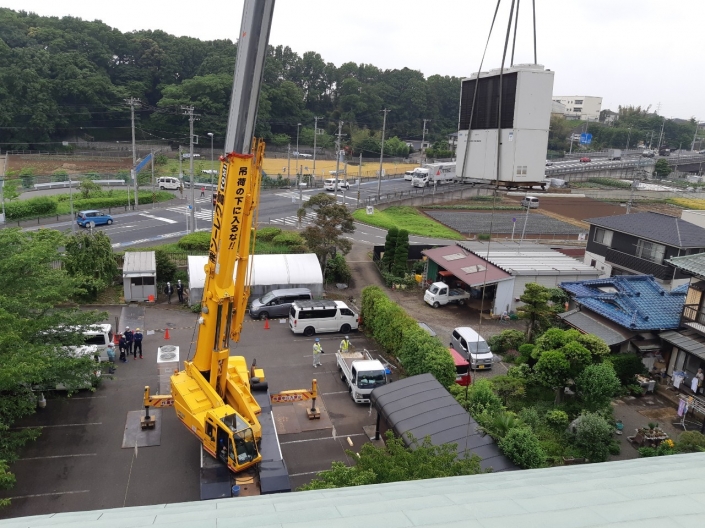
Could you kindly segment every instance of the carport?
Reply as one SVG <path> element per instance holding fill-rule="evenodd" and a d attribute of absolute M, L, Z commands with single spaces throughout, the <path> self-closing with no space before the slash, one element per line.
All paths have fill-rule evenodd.
<path fill-rule="evenodd" d="M 415 445 L 408 435 L 409 432 L 417 442 L 421 442 L 424 438 L 429 437 L 433 445 L 456 444 L 459 457 L 466 453 L 478 455 L 481 459 L 481 467 L 486 470 L 491 468 L 495 472 L 517 469 L 515 465 L 503 454 L 490 436 L 480 434 L 477 423 L 470 415 L 430 373 L 410 377 L 375 389 L 371 392 L 371 403 L 377 410 L 376 432 L 381 434 L 390 429 L 402 439 L 408 448 L 414 449 Z"/>
<path fill-rule="evenodd" d="M 444 282 L 452 287 L 460 287 L 470 291 L 473 299 L 484 299 L 491 302 L 492 311 L 496 314 L 508 310 L 512 300 L 512 293 L 514 289 L 514 278 L 510 274 L 479 256 L 457 245 L 422 250 L 422 254 L 426 256 L 428 261 L 426 276 L 429 283 L 440 281 Z"/>

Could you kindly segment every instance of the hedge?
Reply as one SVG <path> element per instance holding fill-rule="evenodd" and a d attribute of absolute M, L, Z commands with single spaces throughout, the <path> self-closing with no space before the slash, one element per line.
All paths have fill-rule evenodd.
<path fill-rule="evenodd" d="M 20 220 L 25 218 L 29 218 L 53 215 L 57 214 L 57 209 L 58 205 L 56 201 L 48 197 L 38 197 L 32 199 L 26 200 L 7 202 L 5 204 L 6 215 L 8 220 Z"/>
<path fill-rule="evenodd" d="M 418 326 L 417 322 L 395 303 L 389 299 L 379 287 L 369 286 L 362 290 L 362 317 L 366 327 L 370 329 L 373 338 L 386 350 L 400 361 L 408 375 L 416 375 L 430 372 L 444 387 L 449 387 L 455 383 L 455 366 L 453 360 L 446 347 L 437 339 L 432 337 Z"/>
<path fill-rule="evenodd" d="M 197 232 L 186 235 L 179 239 L 178 244 L 179 248 L 189 251 L 192 250 L 207 252 L 210 247 L 211 231 Z"/>

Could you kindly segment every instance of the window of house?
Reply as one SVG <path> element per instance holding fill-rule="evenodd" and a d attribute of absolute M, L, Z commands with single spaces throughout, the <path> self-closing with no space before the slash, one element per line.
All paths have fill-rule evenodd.
<path fill-rule="evenodd" d="M 613 232 L 610 230 L 603 229 L 598 227 L 595 231 L 594 240 L 595 242 L 606 246 L 611 247 Z"/>
<path fill-rule="evenodd" d="M 575 104 L 580 105 L 584 104 L 583 103 L 583 100 L 577 100 L 576 98 L 575 103 Z"/>
<path fill-rule="evenodd" d="M 665 252 L 665 246 L 640 239 L 637 244 L 637 257 L 657 263 L 657 264 L 661 264 L 663 260 Z"/>
<path fill-rule="evenodd" d="M 575 107 L 574 110 L 576 112 L 582 112 L 582 108 L 580 107 Z"/>
<path fill-rule="evenodd" d="M 526 175 L 527 173 L 527 167 L 529 166 L 517 166 L 516 174 L 519 175 Z"/>

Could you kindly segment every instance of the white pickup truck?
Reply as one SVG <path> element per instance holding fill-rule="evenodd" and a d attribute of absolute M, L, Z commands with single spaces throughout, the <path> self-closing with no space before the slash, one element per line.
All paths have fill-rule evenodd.
<path fill-rule="evenodd" d="M 373 359 L 368 350 L 362 352 L 351 351 L 345 352 L 338 351 L 336 355 L 338 368 L 341 378 L 347 385 L 352 398 L 357 403 L 369 403 L 369 396 L 374 388 L 385 385 L 387 382 L 386 370 L 383 364 L 378 360 Z"/>
<path fill-rule="evenodd" d="M 426 291 L 424 295 L 424 301 L 435 308 L 451 303 L 456 303 L 463 306 L 470 297 L 470 293 L 460 289 L 453 289 L 443 282 L 435 282 Z"/>

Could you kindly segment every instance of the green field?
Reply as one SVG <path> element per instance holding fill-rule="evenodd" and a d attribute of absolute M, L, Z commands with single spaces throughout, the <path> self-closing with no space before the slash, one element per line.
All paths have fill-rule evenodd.
<path fill-rule="evenodd" d="M 416 209 L 412 207 L 402 207 L 398 206 L 388 208 L 384 210 L 375 210 L 374 214 L 368 216 L 365 209 L 356 210 L 353 215 L 357 221 L 386 229 L 393 227 L 407 230 L 410 234 L 427 237 L 438 238 L 444 238 L 456 240 L 461 240 L 466 239 L 462 235 L 432 219 L 425 216 Z"/>

